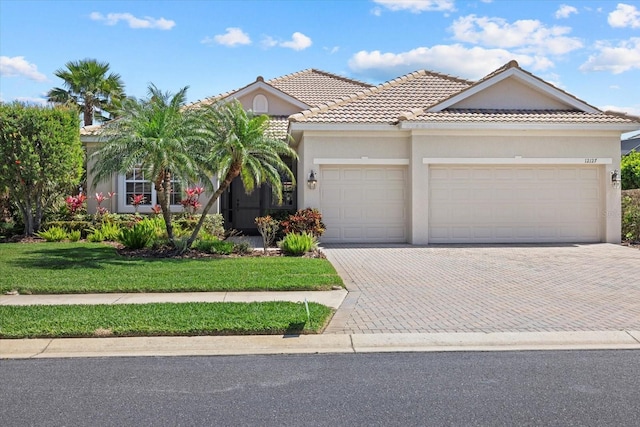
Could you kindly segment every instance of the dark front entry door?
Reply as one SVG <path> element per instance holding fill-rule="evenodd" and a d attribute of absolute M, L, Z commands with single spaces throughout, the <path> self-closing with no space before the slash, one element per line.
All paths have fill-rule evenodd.
<path fill-rule="evenodd" d="M 255 234 L 256 230 L 255 222 L 255 218 L 261 216 L 261 196 L 262 188 L 257 188 L 249 194 L 247 194 L 240 178 L 238 177 L 232 182 L 228 191 L 225 209 L 225 220 L 227 228 L 231 228 L 242 232 L 245 234 Z"/>

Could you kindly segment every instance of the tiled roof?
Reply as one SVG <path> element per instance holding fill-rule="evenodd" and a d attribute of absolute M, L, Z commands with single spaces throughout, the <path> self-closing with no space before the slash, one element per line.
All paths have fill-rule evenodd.
<path fill-rule="evenodd" d="M 400 115 L 405 112 L 428 107 L 472 85 L 472 82 L 437 73 L 421 70 L 384 83 L 375 87 L 360 91 L 352 95 L 336 99 L 290 117 L 291 121 L 319 123 L 397 123 Z"/>
<path fill-rule="evenodd" d="M 269 122 L 269 126 L 266 132 L 267 136 L 277 139 L 283 140 L 287 140 L 288 120 L 288 116 L 271 116 Z"/>
<path fill-rule="evenodd" d="M 309 69 L 266 81 L 266 83 L 311 106 L 315 106 L 335 99 L 350 94 L 372 87 L 372 85 L 315 69 Z"/>
<path fill-rule="evenodd" d="M 574 110 L 505 110 L 483 109 L 448 109 L 438 112 L 425 112 L 418 114 L 411 118 L 412 121 L 427 122 L 490 122 L 503 123 L 507 122 L 530 123 L 630 123 L 638 122 L 638 118 L 627 116 L 620 114 L 594 113 L 590 113 Z"/>
<path fill-rule="evenodd" d="M 314 69 L 308 69 L 293 73 L 265 81 L 259 76 L 256 81 L 261 81 L 290 96 L 310 106 L 315 106 L 358 91 L 372 87 L 372 86 L 366 83 L 347 78 L 323 71 Z M 253 84 L 252 83 L 243 87 L 195 102 L 191 105 L 207 105 L 231 96 Z"/>
<path fill-rule="evenodd" d="M 80 135 L 85 135 L 89 136 L 94 135 L 99 135 L 102 125 L 100 124 L 95 124 L 97 125 L 84 126 L 80 128 Z"/>

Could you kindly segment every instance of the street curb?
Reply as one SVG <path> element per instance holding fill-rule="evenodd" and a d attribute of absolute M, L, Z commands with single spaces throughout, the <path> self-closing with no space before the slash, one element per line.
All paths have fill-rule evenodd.
<path fill-rule="evenodd" d="M 524 332 L 407 334 L 344 334 L 275 336 L 228 336 L 81 338 L 0 340 L 0 359 L 62 358 L 83 357 L 197 356 L 289 354 L 403 352 L 554 350 L 631 349 L 640 350 L 640 331 L 578 331 L 574 332 Z"/>

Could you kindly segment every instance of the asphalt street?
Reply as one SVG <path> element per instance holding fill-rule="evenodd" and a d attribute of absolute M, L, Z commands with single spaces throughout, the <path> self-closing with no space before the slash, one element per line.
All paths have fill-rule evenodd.
<path fill-rule="evenodd" d="M 409 353 L 186 357 L 80 358 L 0 361 L 0 419 L 3 426 L 201 426 L 263 425 L 267 426 L 406 425 L 512 426 L 591 425 L 639 426 L 640 422 L 640 351 L 569 351 Z"/>

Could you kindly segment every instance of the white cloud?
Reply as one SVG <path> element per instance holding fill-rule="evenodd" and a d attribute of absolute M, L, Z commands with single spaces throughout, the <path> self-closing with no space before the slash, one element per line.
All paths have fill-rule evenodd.
<path fill-rule="evenodd" d="M 610 26 L 620 28 L 628 27 L 635 28 L 640 28 L 640 11 L 635 6 L 622 3 L 619 3 L 616 9 L 608 15 L 608 22 Z"/>
<path fill-rule="evenodd" d="M 28 62 L 23 56 L 10 57 L 6 56 L 0 56 L 0 75 L 6 77 L 17 77 L 21 76 L 35 81 L 42 82 L 47 80 L 46 76 L 38 71 L 36 65 Z"/>
<path fill-rule="evenodd" d="M 640 105 L 630 106 L 619 106 L 609 105 L 599 106 L 598 108 L 603 111 L 608 111 L 621 112 L 632 115 L 636 116 L 640 116 Z"/>
<path fill-rule="evenodd" d="M 312 45 L 312 40 L 305 35 L 299 32 L 293 32 L 291 40 L 279 43 L 279 46 L 292 49 L 297 51 L 306 49 Z"/>
<path fill-rule="evenodd" d="M 419 13 L 427 11 L 455 11 L 454 0 L 374 0 L 374 2 L 383 6 L 392 11 L 408 10 L 412 13 Z"/>
<path fill-rule="evenodd" d="M 361 51 L 355 54 L 349 61 L 349 67 L 353 72 L 377 79 L 389 79 L 419 69 L 435 70 L 470 79 L 478 79 L 495 70 L 513 59 L 517 60 L 521 66 L 527 67 L 537 70 L 546 70 L 554 65 L 547 58 L 513 53 L 504 49 L 487 49 L 480 47 L 467 48 L 459 44 L 452 45 L 438 45 L 430 47 L 420 47 L 407 52 L 395 53 L 382 53 L 378 51 Z"/>
<path fill-rule="evenodd" d="M 127 22 L 130 28 L 137 29 L 149 29 L 170 30 L 176 25 L 175 21 L 162 18 L 157 19 L 150 17 L 139 18 L 129 13 L 108 13 L 106 16 L 98 12 L 92 12 L 89 16 L 91 20 L 104 22 L 107 25 L 116 25 L 119 21 L 123 21 Z"/>
<path fill-rule="evenodd" d="M 23 103 L 29 104 L 44 105 L 42 106 L 47 105 L 48 102 L 46 98 L 38 97 L 18 97 L 14 100 Z"/>
<path fill-rule="evenodd" d="M 618 74 L 635 69 L 640 69 L 640 37 L 633 37 L 628 40 L 620 41 L 617 46 L 613 46 L 608 42 L 597 42 L 595 47 L 598 53 L 590 56 L 586 62 L 580 66 L 580 71 L 609 71 L 614 74 Z"/>
<path fill-rule="evenodd" d="M 261 42 L 261 43 L 265 48 L 269 48 L 277 46 L 278 44 L 277 40 L 270 36 L 264 36 Z"/>
<path fill-rule="evenodd" d="M 578 10 L 575 7 L 563 4 L 559 8 L 555 13 L 555 18 L 558 19 L 567 18 L 572 14 L 578 14 Z"/>
<path fill-rule="evenodd" d="M 371 10 L 371 14 L 375 15 L 373 16 L 378 16 L 378 17 L 382 15 L 382 11 L 381 8 L 377 7 L 376 7 Z"/>
<path fill-rule="evenodd" d="M 329 54 L 333 54 L 338 52 L 340 48 L 339 46 L 334 46 L 332 47 L 323 47 L 323 50 L 327 51 Z"/>
<path fill-rule="evenodd" d="M 517 53 L 534 53 L 540 55 L 550 54 L 555 55 L 562 55 L 582 47 L 582 42 L 577 38 L 567 37 L 566 35 L 571 32 L 571 28 L 558 26 L 548 27 L 538 20 L 520 20 L 510 23 L 501 18 L 478 17 L 473 14 L 456 19 L 450 28 L 456 40 L 476 44 L 480 44 L 487 47 L 506 48 L 518 48 Z"/>
<path fill-rule="evenodd" d="M 225 34 L 216 35 L 212 38 L 207 36 L 200 43 L 207 44 L 216 43 L 224 46 L 233 47 L 239 45 L 246 45 L 251 44 L 251 40 L 248 34 L 242 31 L 242 29 L 237 27 L 228 27 Z"/>

